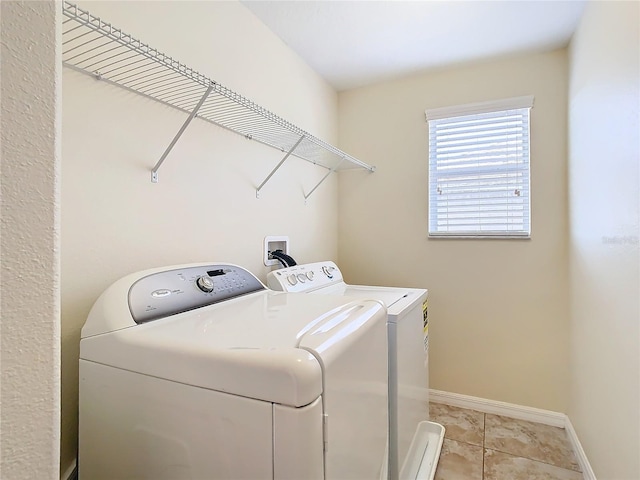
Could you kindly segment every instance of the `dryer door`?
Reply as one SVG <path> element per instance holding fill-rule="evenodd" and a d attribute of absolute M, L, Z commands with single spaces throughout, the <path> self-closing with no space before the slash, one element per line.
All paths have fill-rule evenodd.
<path fill-rule="evenodd" d="M 348 303 L 302 337 L 299 347 L 315 355 L 323 369 L 323 403 L 325 418 L 325 470 L 327 479 L 379 479 L 385 465 L 388 422 L 387 399 L 388 388 L 387 377 L 387 317 L 385 307 L 377 301 L 357 301 Z"/>

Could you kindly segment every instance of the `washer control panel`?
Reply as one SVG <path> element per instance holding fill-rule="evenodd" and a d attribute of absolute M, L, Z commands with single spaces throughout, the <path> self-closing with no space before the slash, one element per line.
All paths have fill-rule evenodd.
<path fill-rule="evenodd" d="M 265 289 L 264 285 L 250 272 L 238 266 L 222 264 L 216 264 L 178 269 L 154 273 L 138 280 L 129 288 L 128 301 L 131 314 L 135 322 L 139 324 L 209 305 Z"/>
<path fill-rule="evenodd" d="M 273 271 L 267 275 L 267 284 L 269 288 L 279 291 L 292 292 L 306 292 L 338 283 L 343 281 L 342 275 L 335 263 L 328 261 L 294 266 Z"/>

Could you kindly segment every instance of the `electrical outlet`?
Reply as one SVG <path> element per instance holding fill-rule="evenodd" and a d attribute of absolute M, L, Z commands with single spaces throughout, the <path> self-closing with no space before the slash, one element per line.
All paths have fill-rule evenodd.
<path fill-rule="evenodd" d="M 279 265 L 281 263 L 276 259 L 270 259 L 270 252 L 277 250 L 282 250 L 284 254 L 289 254 L 289 236 L 268 236 L 264 238 L 263 255 L 263 261 L 265 266 Z"/>

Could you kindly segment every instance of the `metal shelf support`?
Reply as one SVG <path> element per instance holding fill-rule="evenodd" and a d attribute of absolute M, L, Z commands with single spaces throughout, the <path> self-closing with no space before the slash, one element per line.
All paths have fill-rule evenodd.
<path fill-rule="evenodd" d="M 158 170 L 178 140 L 182 135 L 188 126 L 195 117 L 199 109 L 203 105 L 213 88 L 213 83 L 207 89 L 202 97 L 180 129 L 163 154 L 151 171 L 151 179 L 152 183 L 158 183 Z"/>
<path fill-rule="evenodd" d="M 305 204 L 308 199 L 314 192 L 331 174 L 335 172 L 345 159 L 344 157 L 343 157 L 338 164 L 337 164 L 328 172 L 325 175 L 310 191 L 308 194 L 304 195 L 305 200 Z"/>
<path fill-rule="evenodd" d="M 260 191 L 275 173 L 283 164 L 287 159 L 294 151 L 303 140 L 304 140 L 305 136 L 303 134 L 300 138 L 286 154 L 282 159 L 270 173 L 261 184 L 257 187 L 256 192 L 256 198 L 259 198 Z"/>

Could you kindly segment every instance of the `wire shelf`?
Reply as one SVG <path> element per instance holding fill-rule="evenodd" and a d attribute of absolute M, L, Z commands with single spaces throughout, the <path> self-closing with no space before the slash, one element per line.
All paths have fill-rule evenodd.
<path fill-rule="evenodd" d="M 196 117 L 287 153 L 283 161 L 290 155 L 303 159 L 332 171 L 360 167 L 373 172 L 375 168 L 351 156 L 294 125 L 239 94 L 204 76 L 200 73 L 164 54 L 75 5 L 64 0 L 63 9 L 64 16 L 62 40 L 63 46 L 62 61 L 65 66 L 157 101 L 187 113 L 190 117 L 153 170 L 154 175 L 171 148 L 191 120 Z"/>

